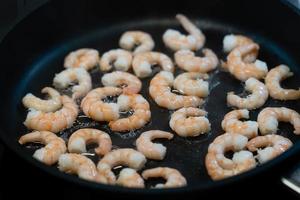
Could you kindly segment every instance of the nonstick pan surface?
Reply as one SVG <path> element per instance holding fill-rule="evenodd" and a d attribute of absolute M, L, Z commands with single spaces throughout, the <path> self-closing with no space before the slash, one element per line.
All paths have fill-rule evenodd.
<path fill-rule="evenodd" d="M 162 41 L 162 35 L 166 29 L 173 28 L 185 32 L 173 18 L 153 19 L 134 21 L 113 25 L 104 29 L 95 29 L 78 36 L 59 43 L 53 48 L 36 57 L 32 65 L 27 67 L 28 71 L 22 77 L 11 92 L 12 96 L 6 107 L 11 111 L 7 114 L 7 120 L 3 122 L 3 130 L 10 133 L 10 143 L 16 142 L 20 136 L 28 132 L 23 123 L 27 113 L 21 102 L 22 97 L 28 92 L 40 95 L 40 90 L 45 86 L 51 86 L 54 75 L 63 70 L 63 58 L 71 51 L 79 48 L 88 47 L 97 49 L 102 54 L 111 49 L 119 48 L 118 43 L 121 34 L 128 30 L 142 30 L 151 34 L 155 42 L 154 51 L 164 52 L 173 59 L 173 52 L 166 48 Z M 209 133 L 193 138 L 183 138 L 176 135 L 173 140 L 156 140 L 167 146 L 167 153 L 164 161 L 156 161 L 148 160 L 144 169 L 161 166 L 166 166 L 178 169 L 186 178 L 188 182 L 188 187 L 204 187 L 212 182 L 206 171 L 204 161 L 208 146 L 217 136 L 224 133 L 221 127 L 221 122 L 225 114 L 231 110 L 226 103 L 226 92 L 233 91 L 238 94 L 245 93 L 243 84 L 228 73 L 221 70 L 219 65 L 216 70 L 210 73 L 209 83 L 210 87 L 210 94 L 202 108 L 208 112 L 208 116 L 212 129 Z M 207 39 L 205 47 L 213 50 L 219 58 L 224 60 L 226 56 L 222 50 L 222 42 L 224 35 L 231 33 L 245 34 L 255 40 L 261 47 L 259 54 L 259 59 L 267 62 L 269 69 L 280 64 L 288 64 L 295 75 L 282 83 L 284 87 L 295 88 L 299 87 L 300 68 L 289 54 L 274 42 L 255 33 L 212 20 L 211 19 L 193 19 L 205 34 Z M 141 93 L 150 103 L 152 117 L 150 122 L 144 127 L 136 131 L 125 133 L 114 133 L 109 130 L 106 124 L 93 121 L 84 116 L 81 112 L 73 126 L 58 134 L 67 141 L 68 137 L 77 129 L 85 127 L 100 129 L 109 133 L 113 143 L 113 148 L 135 148 L 135 140 L 144 131 L 156 129 L 173 132 L 169 127 L 169 121 L 172 111 L 158 107 L 149 95 L 148 90 L 151 77 L 142 79 L 143 85 Z M 44 166 L 31 158 L 32 153 L 41 146 L 31 144 L 24 147 L 17 147 L 17 151 L 24 157 L 52 174 L 58 175 L 74 181 L 77 177 L 60 173 L 56 166 L 50 167 Z M 255 120 L 260 110 L 269 106 L 283 106 L 300 111 L 300 101 L 277 101 L 269 98 L 263 107 L 250 112 L 250 119 Z M 280 124 L 278 134 L 287 137 L 296 143 L 300 137 L 293 134 L 293 127 L 286 123 Z M 101 87 L 101 73 L 97 67 L 91 73 L 94 88 Z M 266 165 L 270 166 L 278 164 L 280 160 L 285 159 L 283 155 Z M 147 186 L 154 185 L 158 180 L 146 181 Z M 175 75 L 183 72 L 176 67 Z M 96 157 L 88 156 L 96 162 L 100 159 Z M 155 67 L 154 74 L 160 69 Z M 201 50 L 195 54 L 201 55 Z M 92 147 L 88 152 L 93 153 Z"/>

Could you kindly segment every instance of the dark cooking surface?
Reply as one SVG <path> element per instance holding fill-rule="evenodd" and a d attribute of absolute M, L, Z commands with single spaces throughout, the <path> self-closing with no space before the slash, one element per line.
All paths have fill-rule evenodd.
<path fill-rule="evenodd" d="M 15 135 L 16 140 L 23 134 L 27 132 L 25 128 L 22 124 L 26 116 L 25 110 L 21 103 L 21 99 L 28 91 L 38 95 L 42 87 L 51 85 L 54 75 L 62 70 L 63 58 L 69 51 L 83 47 L 89 47 L 96 48 L 101 54 L 106 51 L 111 49 L 118 48 L 118 41 L 120 36 L 124 31 L 135 29 L 143 30 L 150 33 L 153 37 L 156 45 L 154 50 L 164 52 L 173 58 L 172 52 L 166 49 L 161 40 L 162 35 L 165 30 L 169 28 L 175 28 L 183 31 L 174 20 L 163 19 L 159 20 L 150 20 L 124 23 L 105 29 L 96 30 L 87 32 L 82 36 L 74 38 L 59 44 L 55 47 L 36 59 L 28 72 L 19 82 L 10 105 L 12 112 L 7 115 L 17 120 L 13 122 L 8 121 L 6 128 Z M 243 85 L 229 74 L 218 69 L 211 73 L 210 84 L 210 94 L 203 107 L 208 113 L 208 117 L 212 125 L 212 132 L 195 138 L 183 138 L 176 136 L 172 141 L 161 140 L 161 142 L 167 146 L 167 153 L 166 158 L 162 161 L 153 161 L 149 160 L 146 164 L 146 168 L 150 168 L 160 166 L 167 166 L 177 168 L 187 179 L 189 185 L 193 185 L 204 184 L 211 181 L 206 172 L 204 161 L 208 146 L 216 136 L 223 133 L 220 125 L 224 115 L 231 110 L 226 104 L 226 92 L 233 91 L 239 93 L 243 92 Z M 296 88 L 298 85 L 296 81 L 300 74 L 292 58 L 273 42 L 253 33 L 235 28 L 209 20 L 196 21 L 203 31 L 207 38 L 206 47 L 214 50 L 220 59 L 226 58 L 222 51 L 222 41 L 225 34 L 230 33 L 245 33 L 256 41 L 262 46 L 259 55 L 259 59 L 266 61 L 270 68 L 282 63 L 288 64 L 296 75 L 284 82 L 284 86 Z M 169 117 L 171 112 L 165 109 L 159 108 L 148 95 L 148 86 L 152 77 L 143 80 L 143 89 L 141 93 L 149 102 L 151 107 L 152 117 L 152 121 L 139 131 L 122 134 L 110 133 L 114 148 L 134 147 L 134 142 L 141 132 L 152 129 L 158 129 L 167 131 L 171 131 L 168 125 Z M 102 123 L 94 122 L 84 117 L 80 117 L 72 128 L 61 132 L 62 137 L 66 139 L 76 130 L 83 127 L 94 127 L 105 131 L 109 131 L 106 125 Z M 286 106 L 296 110 L 300 110 L 300 101 L 289 101 L 285 102 L 269 99 L 264 106 Z M 292 133 L 292 126 L 288 124 L 280 125 L 279 135 L 287 136 L 294 142 L 299 138 Z M 101 73 L 96 69 L 91 71 L 93 82 L 93 88 L 101 86 Z M 250 112 L 251 119 L 255 120 L 260 109 Z M 27 150 L 31 155 L 35 148 Z M 97 157 L 93 159 L 97 162 Z M 52 170 L 57 170 L 55 166 Z"/>
<path fill-rule="evenodd" d="M 99 190 L 95 191 L 88 190 L 87 188 L 81 187 L 77 184 L 71 183 L 50 175 L 24 161 L 12 151 L 5 149 L 2 155 L 0 150 L 0 175 L 1 179 L 0 196 L 0 200 L 9 200 L 17 198 L 24 198 L 24 196 L 31 199 L 31 200 L 40 199 L 46 195 L 48 199 L 68 199 L 77 200 L 107 199 L 112 197 L 112 194 L 107 194 L 104 192 Z M 287 199 L 298 199 L 298 196 L 293 193 L 286 188 L 273 176 L 270 176 L 259 181 L 255 182 L 255 189 L 253 189 L 254 181 L 247 182 L 242 185 L 236 185 L 230 188 L 220 189 L 215 192 L 207 194 L 202 193 L 194 194 L 196 193 L 189 194 L 185 193 L 184 196 L 173 196 L 160 198 L 158 195 L 155 199 L 171 200 L 178 199 L 192 199 L 215 198 L 225 196 L 231 197 L 231 199 L 241 199 L 241 196 L 247 194 L 247 197 L 253 199 L 257 199 L 258 197 L 267 199 L 278 196 L 283 196 Z M 119 198 L 123 200 L 130 199 L 130 200 L 137 199 L 152 199 L 155 197 L 139 196 L 134 197 L 124 194 Z M 15 188 L 27 189 L 27 193 L 14 191 Z M 0 149 L 2 148 L 0 143 Z M 266 187 L 267 185 L 271 187 Z"/>

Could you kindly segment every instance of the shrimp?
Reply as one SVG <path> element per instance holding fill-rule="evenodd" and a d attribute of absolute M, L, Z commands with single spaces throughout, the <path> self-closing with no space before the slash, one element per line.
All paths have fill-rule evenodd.
<path fill-rule="evenodd" d="M 134 49 L 133 54 L 135 55 L 139 53 L 151 51 L 154 47 L 155 45 L 153 39 L 150 34 L 140 31 L 126 31 L 121 37 L 119 41 L 119 45 L 123 48 L 127 50 L 132 50 L 136 45 L 138 46 Z"/>
<path fill-rule="evenodd" d="M 39 110 L 45 112 L 52 112 L 58 110 L 62 105 L 61 98 L 59 92 L 54 89 L 50 87 L 44 87 L 41 92 L 43 93 L 47 93 L 49 95 L 49 99 L 45 100 L 43 100 L 37 97 L 30 93 L 26 94 L 24 98 L 22 100 L 24 106 L 28 108 L 34 108 L 35 110 Z"/>
<path fill-rule="evenodd" d="M 251 152 L 257 151 L 257 158 L 260 163 L 263 163 L 272 159 L 276 157 L 284 152 L 292 146 L 293 144 L 289 139 L 279 135 L 275 135 L 271 135 L 259 136 L 252 139 L 248 142 L 247 147 Z M 263 149 L 259 149 L 263 147 L 265 148 Z"/>
<path fill-rule="evenodd" d="M 99 146 L 95 149 L 96 154 L 100 155 L 104 155 L 108 153 L 111 149 L 112 145 L 112 142 L 110 136 L 106 133 L 100 130 L 90 128 L 86 128 L 84 129 L 80 129 L 74 132 L 70 137 L 68 143 L 68 151 L 71 153 L 82 153 L 87 152 L 86 147 L 87 144 L 96 142 Z"/>
<path fill-rule="evenodd" d="M 60 155 L 66 152 L 66 145 L 64 140 L 57 136 L 53 133 L 48 131 L 36 131 L 32 132 L 22 136 L 19 140 L 19 144 L 24 144 L 30 142 L 39 142 L 46 145 L 46 146 L 35 151 L 33 155 L 34 158 L 48 165 L 52 165 L 56 163 L 58 160 Z"/>
<path fill-rule="evenodd" d="M 166 152 L 166 147 L 161 144 L 157 143 L 153 143 L 151 140 L 159 138 L 165 138 L 169 140 L 173 138 L 173 134 L 172 134 L 168 132 L 157 130 L 150 130 L 152 131 L 147 131 L 141 134 L 137 140 L 136 141 L 137 150 L 144 154 L 148 159 L 161 160 L 163 160 L 165 156 Z"/>
<path fill-rule="evenodd" d="M 149 90 L 150 95 L 152 98 L 159 106 L 172 110 L 178 109 L 184 107 L 196 107 L 201 105 L 205 102 L 202 99 L 196 96 L 188 96 L 178 95 L 174 93 L 171 92 L 171 87 L 173 86 L 174 78 L 173 74 L 170 72 L 162 71 L 159 73 L 151 80 Z"/>
<path fill-rule="evenodd" d="M 247 119 L 249 118 L 249 111 L 246 109 L 242 109 L 240 110 L 234 110 L 230 112 L 225 115 L 223 120 L 221 124 L 224 131 L 228 133 L 233 133 L 240 134 L 247 137 L 248 138 L 252 138 L 257 136 L 258 134 L 258 123 L 255 121 L 247 121 L 243 122 L 238 119 L 244 118 Z"/>
<path fill-rule="evenodd" d="M 211 126 L 209 120 L 204 116 L 208 113 L 207 112 L 198 108 L 188 107 L 190 108 L 182 108 L 176 111 L 171 115 L 171 119 L 169 123 L 169 125 L 173 131 L 175 131 L 179 136 L 184 137 L 194 137 L 208 132 L 211 130 Z"/>
<path fill-rule="evenodd" d="M 119 132 L 138 129 L 142 127 L 149 121 L 151 117 L 150 106 L 148 102 L 142 95 L 138 94 L 134 94 L 128 95 L 123 94 L 118 97 L 117 103 L 120 111 L 128 111 L 131 109 L 133 110 L 133 114 L 131 116 L 124 118 L 119 119 L 112 121 L 109 122 L 109 126 L 112 131 L 121 131 Z"/>
<path fill-rule="evenodd" d="M 153 188 L 169 188 L 182 187 L 187 185 L 187 182 L 184 176 L 177 170 L 172 168 L 166 167 L 155 167 L 157 168 L 148 169 L 143 171 L 142 175 L 144 179 L 147 179 L 155 177 L 162 177 L 167 180 L 165 184 L 158 184 Z"/>
<path fill-rule="evenodd" d="M 289 122 L 293 125 L 295 130 L 294 131 L 295 134 L 298 135 L 300 134 L 300 117 L 299 113 L 294 110 L 284 107 L 269 107 L 265 108 L 259 113 L 257 118 L 259 129 L 262 135 L 271 134 L 275 134 L 277 131 L 278 125 L 278 121 Z"/>
<path fill-rule="evenodd" d="M 132 62 L 132 53 L 128 51 L 121 49 L 113 49 L 115 50 L 111 50 L 103 54 L 101 59 L 100 62 L 100 70 L 103 71 L 108 71 L 112 69 L 113 67 L 114 66 L 116 70 L 121 71 L 128 71 L 131 66 Z"/>
<path fill-rule="evenodd" d="M 102 77 L 101 81 L 104 86 L 112 86 L 116 87 L 118 86 L 122 87 L 124 95 L 125 94 L 132 94 L 139 93 L 142 87 L 142 82 L 135 76 L 126 72 L 117 71 L 109 73 L 108 73 L 102 76 Z"/>
<path fill-rule="evenodd" d="M 227 103 L 231 106 L 233 106 L 242 109 L 246 109 L 250 110 L 258 108 L 264 105 L 264 104 L 267 100 L 269 95 L 267 87 L 261 82 L 254 78 L 249 78 L 245 83 L 245 90 L 253 93 L 246 98 L 242 98 L 236 95 L 232 92 L 227 93 Z"/>
<path fill-rule="evenodd" d="M 251 169 L 256 166 L 256 162 L 252 152 L 243 150 L 246 146 L 248 141 L 247 137 L 239 134 L 231 133 L 226 133 L 219 136 L 209 145 L 208 152 L 205 159 L 205 163 L 208 173 L 213 180 L 219 180 L 228 177 L 236 175 Z M 229 159 L 225 157 L 224 153 L 231 150 L 235 152 L 232 159 Z"/>
<path fill-rule="evenodd" d="M 97 50 L 89 48 L 83 48 L 72 52 L 67 55 L 64 61 L 64 67 L 67 68 L 75 68 L 82 67 L 86 69 L 87 70 L 89 70 L 93 68 L 98 64 L 99 60 L 99 54 Z"/>
<path fill-rule="evenodd" d="M 67 128 L 71 127 L 74 121 L 76 120 L 79 110 L 77 105 L 72 99 L 67 96 L 63 95 L 61 98 L 62 103 L 62 107 L 61 109 L 54 112 L 44 112 L 30 108 L 25 121 L 24 124 L 28 129 L 31 129 L 41 131 L 50 131 L 56 133 L 66 128 Z"/>
<path fill-rule="evenodd" d="M 106 177 L 109 184 L 115 184 L 116 180 L 116 177 L 112 171 L 112 168 L 119 165 L 125 165 L 131 168 L 138 170 L 142 168 L 146 162 L 146 160 L 145 156 L 141 153 L 133 149 L 128 148 L 124 148 L 122 149 L 118 149 L 110 152 L 103 157 L 99 162 L 97 166 L 98 171 L 100 175 Z"/>
<path fill-rule="evenodd" d="M 84 68 L 69 68 L 55 75 L 54 79 L 53 80 L 53 85 L 58 88 L 62 89 L 67 88 L 69 84 L 70 85 L 75 82 L 78 82 L 78 85 L 73 86 L 72 89 L 72 99 L 76 99 L 80 98 L 84 96 L 90 91 L 92 87 L 92 83 L 90 75 Z"/>
<path fill-rule="evenodd" d="M 136 170 L 129 168 L 125 168 L 120 171 L 118 179 L 116 180 L 116 184 L 121 186 L 133 188 L 144 188 L 144 181 L 142 177 L 136 172 Z"/>
<path fill-rule="evenodd" d="M 103 183 L 107 183 L 107 181 L 105 177 L 99 175 L 96 167 L 92 160 L 82 155 L 73 153 L 65 153 L 67 154 L 62 154 L 59 158 L 58 162 L 58 166 L 59 170 L 68 173 L 74 174 L 78 174 L 79 177 L 86 180 Z"/>
<path fill-rule="evenodd" d="M 285 79 L 289 77 L 293 76 L 293 74 L 290 70 L 288 66 L 284 65 L 279 65 L 269 71 L 265 79 L 265 82 L 268 89 L 271 97 L 275 99 L 282 100 L 296 100 L 300 98 L 300 87 L 298 90 L 292 89 L 285 89 L 280 86 L 280 82 Z"/>
<path fill-rule="evenodd" d="M 231 51 L 227 57 L 227 63 L 222 67 L 224 67 L 236 78 L 242 81 L 246 81 L 248 78 L 252 77 L 257 79 L 261 79 L 265 77 L 268 71 L 268 68 L 265 62 L 262 61 L 257 59 L 256 60 L 252 62 L 246 62 L 245 58 L 248 54 L 248 61 L 249 61 L 249 55 L 250 53 L 250 58 L 253 53 L 259 50 L 259 46 L 258 45 L 254 43 L 249 43 L 251 44 L 236 47 Z"/>
<path fill-rule="evenodd" d="M 235 48 L 239 46 L 247 45 L 252 43 L 256 43 L 253 40 L 245 36 L 241 35 L 228 34 L 230 35 L 226 35 L 223 40 L 223 46 L 224 52 L 228 52 L 227 53 L 231 51 Z M 258 53 L 258 49 L 257 49 L 245 55 L 243 60 L 246 62 L 253 62 L 256 60 Z"/>
<path fill-rule="evenodd" d="M 195 25 L 185 16 L 181 14 L 177 14 L 176 17 L 179 22 L 183 27 L 189 34 L 188 36 L 184 35 L 178 31 L 177 30 L 169 29 L 163 34 L 163 41 L 166 46 L 174 51 L 183 50 L 181 49 L 191 50 L 195 51 L 203 47 L 205 42 L 205 36 L 199 28 Z"/>
<path fill-rule="evenodd" d="M 172 60 L 166 55 L 162 53 L 158 52 L 143 52 L 145 53 L 140 53 L 136 55 L 135 56 L 132 64 L 133 70 L 136 75 L 141 78 L 149 77 L 152 73 L 151 65 L 155 65 L 158 64 L 164 71 L 173 72 L 174 70 L 174 66 Z"/>
<path fill-rule="evenodd" d="M 97 121 L 110 121 L 115 120 L 119 118 L 119 105 L 115 103 L 107 103 L 102 100 L 103 99 L 109 96 L 114 96 L 119 95 L 122 93 L 122 89 L 120 88 L 115 87 L 111 87 L 107 86 L 109 87 L 102 87 L 91 90 L 83 99 L 81 102 L 81 107 L 85 115 Z"/>
<path fill-rule="evenodd" d="M 219 62 L 218 58 L 216 55 L 212 50 L 208 49 L 203 49 L 202 51 L 204 55 L 203 57 L 195 56 L 195 53 L 189 50 L 180 50 L 176 52 L 174 56 L 176 64 L 178 65 L 178 67 L 186 71 L 193 72 L 207 73 L 215 69 L 217 66 Z"/>
<path fill-rule="evenodd" d="M 204 79 L 208 79 L 209 76 L 207 74 L 203 74 L 195 72 L 185 72 L 187 73 L 183 73 L 177 76 L 174 81 L 174 88 L 180 92 L 180 93 L 193 96 L 204 97 L 208 96 L 209 90 L 209 86 L 208 82 L 203 80 Z"/>

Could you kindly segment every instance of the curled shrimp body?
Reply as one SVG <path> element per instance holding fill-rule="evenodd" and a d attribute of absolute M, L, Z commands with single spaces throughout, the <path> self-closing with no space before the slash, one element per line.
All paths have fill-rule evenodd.
<path fill-rule="evenodd" d="M 134 49 L 133 54 L 137 54 L 139 53 L 151 51 L 154 47 L 154 42 L 150 34 L 140 31 L 126 31 L 121 37 L 119 43 L 119 45 L 123 48 L 127 50 L 132 50 L 137 44 L 138 46 Z"/>
<path fill-rule="evenodd" d="M 53 133 L 48 131 L 36 131 L 32 132 L 22 136 L 19 140 L 19 144 L 24 144 L 30 142 L 38 142 L 44 144 L 46 146 L 35 151 L 33 155 L 34 158 L 48 165 L 52 165 L 56 163 L 58 160 L 60 155 L 66 152 L 66 145 L 64 141 L 64 140 L 57 136 Z"/>
<path fill-rule="evenodd" d="M 175 51 L 177 51 L 183 49 L 191 50 L 195 51 L 203 47 L 205 42 L 205 37 L 201 30 L 195 25 L 185 16 L 181 14 L 176 14 L 176 18 L 183 27 L 189 34 L 188 36 L 184 35 L 178 31 L 177 30 L 169 29 L 163 34 L 163 41 L 166 46 L 171 49 Z"/>
<path fill-rule="evenodd" d="M 198 108 L 188 107 L 190 108 L 182 108 L 176 111 L 172 114 L 171 119 L 169 123 L 169 125 L 173 131 L 175 131 L 179 136 L 184 137 L 194 137 L 208 132 L 211 130 L 211 126 L 209 120 L 204 116 L 208 113 L 207 112 Z"/>
<path fill-rule="evenodd" d="M 150 130 L 152 131 L 147 131 L 141 134 L 137 140 L 136 141 L 137 150 L 145 155 L 147 159 L 163 160 L 164 156 L 165 158 L 166 151 L 166 147 L 161 144 L 157 143 L 152 143 L 154 142 L 150 141 L 159 138 L 165 138 L 169 140 L 173 138 L 173 134 L 172 134 L 168 132 L 157 130 Z"/>
<path fill-rule="evenodd" d="M 156 64 L 160 66 L 163 69 L 161 70 L 172 72 L 174 71 L 174 66 L 172 60 L 166 55 L 162 53 L 158 52 L 143 52 L 145 53 L 140 53 L 136 55 L 134 57 L 132 65 L 134 72 L 138 77 L 143 78 L 150 76 L 152 73 L 152 71 L 151 66 Z"/>
<path fill-rule="evenodd" d="M 213 180 L 219 180 L 228 177 L 236 175 L 253 168 L 257 165 L 253 155 L 250 151 L 243 150 L 246 146 L 248 141 L 247 137 L 239 134 L 230 133 L 226 133 L 219 136 L 209 145 L 208 152 L 205 159 L 205 163 L 208 173 Z M 231 151 L 235 152 L 232 159 L 229 159 L 225 157 L 224 153 L 231 150 Z"/>
<path fill-rule="evenodd" d="M 87 70 L 89 70 L 93 68 L 98 64 L 99 60 L 99 54 L 97 50 L 89 48 L 83 48 L 72 52 L 67 55 L 64 62 L 64 67 L 67 68 L 75 68 L 82 67 L 86 69 Z"/>
<path fill-rule="evenodd" d="M 267 87 L 261 82 L 254 78 L 249 78 L 245 83 L 245 90 L 253 93 L 245 98 L 242 98 L 236 95 L 232 92 L 227 93 L 227 103 L 231 106 L 233 106 L 242 109 L 246 109 L 250 110 L 258 108 L 264 105 L 264 104 L 267 100 L 269 95 Z"/>
<path fill-rule="evenodd" d="M 240 121 L 239 119 L 243 118 L 248 119 L 249 117 L 249 111 L 246 109 L 242 109 L 240 110 L 234 110 L 226 114 L 222 122 L 222 127 L 225 132 L 230 133 L 234 133 L 243 135 L 247 137 L 248 138 L 252 138 L 257 136 L 258 132 L 258 123 L 255 121 Z"/>
<path fill-rule="evenodd" d="M 173 85 L 174 81 L 174 77 L 172 73 L 170 72 L 162 71 L 159 73 L 151 80 L 149 90 L 150 95 L 152 98 L 159 106 L 172 110 L 178 109 L 184 107 L 195 107 L 199 106 L 203 104 L 203 100 L 200 98 L 196 96 L 188 96 L 178 95 L 174 93 L 171 92 L 171 88 Z"/>
<path fill-rule="evenodd" d="M 136 170 L 129 168 L 125 168 L 120 171 L 118 179 L 116 180 L 116 184 L 124 187 L 135 188 L 144 188 L 144 181 L 142 177 L 136 172 Z"/>
<path fill-rule="evenodd" d="M 109 96 L 113 96 L 120 95 L 122 92 L 122 88 L 112 87 L 107 86 L 109 87 L 102 87 L 91 90 L 83 99 L 81 102 L 81 107 L 85 115 L 97 121 L 110 121 L 115 120 L 119 118 L 119 108 L 118 104 L 114 103 L 107 103 L 102 100 L 103 99 Z"/>
<path fill-rule="evenodd" d="M 123 94 L 118 97 L 117 103 L 120 111 L 128 111 L 133 110 L 133 114 L 130 116 L 125 118 L 121 118 L 114 121 L 109 121 L 109 126 L 112 131 L 120 131 L 120 132 L 138 129 L 144 126 L 151 118 L 150 106 L 148 102 L 142 95 L 138 94 L 134 94 L 128 95 Z"/>
<path fill-rule="evenodd" d="M 245 36 L 241 35 L 228 34 L 230 35 L 226 35 L 223 40 L 223 48 L 224 52 L 228 52 L 227 53 L 231 51 L 235 48 L 239 46 L 247 45 L 252 43 L 256 43 L 253 40 Z M 246 62 L 252 62 L 256 60 L 258 53 L 258 49 L 251 52 L 244 56 L 243 60 Z"/>
<path fill-rule="evenodd" d="M 99 176 L 95 165 L 92 160 L 82 155 L 73 153 L 65 153 L 67 154 L 62 154 L 59 158 L 58 162 L 58 166 L 59 170 L 68 173 L 72 174 L 76 174 L 81 178 L 86 180 L 104 183 L 107 183 L 105 177 Z"/>
<path fill-rule="evenodd" d="M 58 91 L 50 87 L 46 87 L 41 90 L 42 93 L 46 93 L 49 95 L 49 99 L 45 100 L 39 98 L 30 93 L 26 94 L 22 100 L 24 106 L 28 108 L 32 108 L 36 110 L 39 110 L 45 112 L 52 112 L 57 110 L 61 107 L 62 103 L 61 100 L 61 96 Z"/>
<path fill-rule="evenodd" d="M 300 117 L 299 113 L 294 110 L 284 107 L 267 107 L 262 110 L 258 115 L 257 120 L 261 134 L 265 135 L 268 134 L 275 134 L 277 131 L 278 125 L 278 121 L 289 122 L 293 125 L 295 130 L 294 131 L 295 134 L 298 135 L 300 134 Z"/>
<path fill-rule="evenodd" d="M 128 71 L 131 66 L 132 62 L 132 53 L 128 51 L 121 49 L 113 49 L 115 50 L 111 50 L 103 54 L 100 61 L 100 70 L 103 71 L 108 71 L 112 69 L 114 66 L 117 71 Z"/>
<path fill-rule="evenodd" d="M 281 87 L 280 82 L 285 79 L 289 77 L 293 76 L 293 74 L 290 70 L 288 66 L 284 65 L 279 65 L 269 71 L 265 79 L 265 82 L 268 89 L 271 97 L 275 99 L 282 100 L 296 100 L 300 98 L 300 89 L 297 90 L 293 89 L 285 89 Z"/>
<path fill-rule="evenodd" d="M 174 81 L 174 88 L 180 92 L 180 93 L 193 96 L 204 97 L 208 96 L 209 90 L 209 85 L 207 81 L 204 81 L 204 79 L 208 79 L 208 75 L 195 72 L 185 72 L 187 73 L 183 73 L 177 76 Z"/>
<path fill-rule="evenodd" d="M 195 53 L 189 50 L 181 50 L 176 52 L 174 56 L 176 64 L 182 69 L 186 71 L 193 72 L 207 73 L 215 69 L 217 66 L 219 62 L 218 58 L 214 52 L 212 50 L 208 49 L 203 49 L 202 51 L 204 55 L 203 57 L 197 56 L 195 56 Z"/>
<path fill-rule="evenodd" d="M 31 129 L 41 131 L 50 131 L 56 133 L 66 128 L 69 128 L 73 123 L 76 119 L 79 111 L 77 105 L 72 99 L 67 96 L 63 95 L 61 98 L 62 103 L 62 107 L 61 109 L 54 112 L 43 112 L 38 110 L 32 109 L 28 109 L 30 110 L 27 115 L 24 125 L 29 129 Z"/>
<path fill-rule="evenodd" d="M 133 149 L 127 148 L 122 148 L 124 149 L 120 149 L 114 150 L 105 155 L 99 162 L 97 166 L 98 171 L 100 175 L 106 177 L 109 184 L 115 184 L 116 180 L 116 177 L 112 171 L 112 168 L 119 165 L 123 165 L 127 166 L 136 170 L 138 170 L 142 168 L 146 162 L 146 160 L 145 156 L 141 153 Z"/>
<path fill-rule="evenodd" d="M 162 184 L 158 184 L 154 187 L 157 188 L 170 188 L 181 187 L 186 186 L 187 182 L 184 176 L 177 170 L 172 168 L 166 167 L 158 167 L 156 168 L 148 169 L 143 171 L 142 175 L 144 179 L 147 179 L 157 177 L 164 177 L 162 178 L 166 179 L 166 183 Z"/>
<path fill-rule="evenodd" d="M 239 46 L 247 45 L 254 42 L 253 40 L 245 36 L 241 35 L 239 35 L 229 34 L 225 36 L 223 40 L 223 48 L 225 52 L 229 52 L 233 50 L 235 48 Z"/>
<path fill-rule="evenodd" d="M 258 45 L 254 43 L 249 43 L 251 44 L 236 47 L 231 51 L 227 57 L 227 63 L 225 66 L 232 75 L 236 78 L 242 81 L 246 81 L 248 78 L 252 77 L 257 79 L 261 79 L 265 77 L 268 71 L 268 68 L 265 62 L 256 59 L 255 62 L 246 62 L 245 57 L 247 55 L 251 54 L 252 56 L 253 52 L 260 50 Z"/>
<path fill-rule="evenodd" d="M 74 82 L 78 82 L 78 84 L 72 87 L 72 98 L 75 99 L 80 98 L 84 96 L 90 91 L 92 87 L 92 83 L 90 75 L 85 69 L 80 67 L 81 68 L 70 68 L 63 71 L 55 75 L 55 77 L 53 80 L 53 85 L 57 88 L 63 89 L 68 87 L 68 86 L 73 84 Z"/>
<path fill-rule="evenodd" d="M 263 163 L 272 159 L 283 153 L 293 145 L 291 141 L 289 139 L 279 135 L 275 135 L 271 135 L 259 136 L 252 139 L 248 142 L 247 147 L 251 152 L 257 151 L 257 158 L 260 163 Z"/>
<path fill-rule="evenodd" d="M 90 128 L 86 128 L 84 129 L 80 129 L 74 132 L 70 137 L 68 143 L 68 151 L 71 153 L 82 153 L 87 152 L 86 147 L 87 144 L 93 143 L 97 143 L 99 147 L 95 148 L 95 152 L 99 155 L 104 155 L 110 151 L 112 146 L 112 142 L 110 136 L 106 133 L 102 131 L 95 129 Z"/>
<path fill-rule="evenodd" d="M 108 73 L 102 76 L 102 77 L 101 81 L 104 86 L 111 86 L 118 87 L 122 87 L 123 93 L 126 94 L 132 94 L 139 93 L 142 87 L 142 82 L 135 76 L 129 73 L 125 72 L 117 71 L 113 71 L 115 72 Z"/>

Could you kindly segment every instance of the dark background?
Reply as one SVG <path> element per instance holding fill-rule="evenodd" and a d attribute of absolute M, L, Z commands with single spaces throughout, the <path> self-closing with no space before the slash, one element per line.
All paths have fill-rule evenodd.
<path fill-rule="evenodd" d="M 104 193 L 97 191 L 91 191 L 87 189 L 48 175 L 37 168 L 28 164 L 7 148 L 0 143 L 0 199 L 12 199 L 20 197 L 33 199 L 38 198 L 63 199 L 86 199 L 103 198 Z M 188 8 L 195 4 L 196 1 L 185 1 L 181 4 L 172 3 L 172 9 L 169 4 L 162 4 L 154 11 L 149 12 L 147 4 L 152 2 L 141 1 L 130 4 L 126 1 L 120 2 L 110 0 L 98 2 L 88 0 L 84 1 L 55 1 L 51 2 L 51 8 L 46 11 L 43 15 L 51 22 L 52 15 L 58 16 L 62 16 L 65 21 L 64 26 L 60 27 L 61 34 L 65 34 L 64 29 L 71 29 L 75 32 L 83 31 L 82 27 L 77 27 L 72 23 L 68 23 L 68 21 L 75 20 L 81 22 L 87 22 L 84 28 L 87 29 L 94 23 L 93 14 L 87 13 L 83 19 L 79 13 L 83 10 L 91 10 L 91 13 L 96 12 L 103 12 L 102 16 L 104 20 L 109 17 L 111 21 L 117 21 L 129 19 L 133 17 L 140 16 L 145 17 L 155 15 L 162 12 L 175 13 L 179 10 L 182 12 L 188 12 Z M 206 198 L 213 198 L 216 196 L 227 196 L 231 198 L 241 198 L 245 197 L 254 198 L 269 198 L 284 195 L 286 199 L 290 199 L 299 198 L 296 194 L 282 184 L 277 176 L 270 175 L 259 181 L 242 183 L 242 185 L 224 189 L 208 194 L 193 194 L 197 199 Z M 26 15 L 45 2 L 45 0 L 0 0 L 0 39 L 19 21 Z M 258 6 L 262 4 L 275 10 L 279 8 L 278 1 L 249 1 L 237 2 L 231 4 L 236 6 L 230 12 L 237 12 L 234 14 L 222 15 L 216 10 L 207 10 L 207 12 L 212 12 L 217 17 L 227 19 L 227 21 L 238 22 L 238 18 L 242 16 L 243 12 L 247 12 L 248 4 L 252 4 L 256 3 Z M 250 23 L 264 34 L 264 24 L 258 23 L 258 19 L 246 20 L 242 23 Z M 291 14 L 287 21 L 274 21 L 281 28 L 280 24 L 284 23 L 288 24 L 290 20 L 295 20 L 294 17 L 297 17 L 296 11 L 286 5 L 286 9 L 290 9 Z M 300 41 L 289 41 L 289 36 L 291 29 L 286 29 L 286 35 L 281 38 L 286 44 L 299 46 Z M 212 0 L 207 3 L 212 5 L 221 2 L 216 0 Z M 197 1 L 197 6 L 201 6 L 201 1 Z M 266 10 L 266 16 L 259 17 L 269 17 Z M 122 195 L 122 199 L 127 197 L 126 195 Z M 28 25 L 28 30 L 30 33 L 30 25 Z M 130 13 L 128 7 L 132 7 Z M 69 12 L 63 12 L 68 8 Z M 105 23 L 98 19 L 99 23 Z M 115 6 L 116 3 L 122 5 Z M 21 191 L 26 189 L 26 193 Z M 117 13 L 113 16 L 111 13 Z M 186 197 L 190 195 L 185 196 L 180 197 Z"/>

